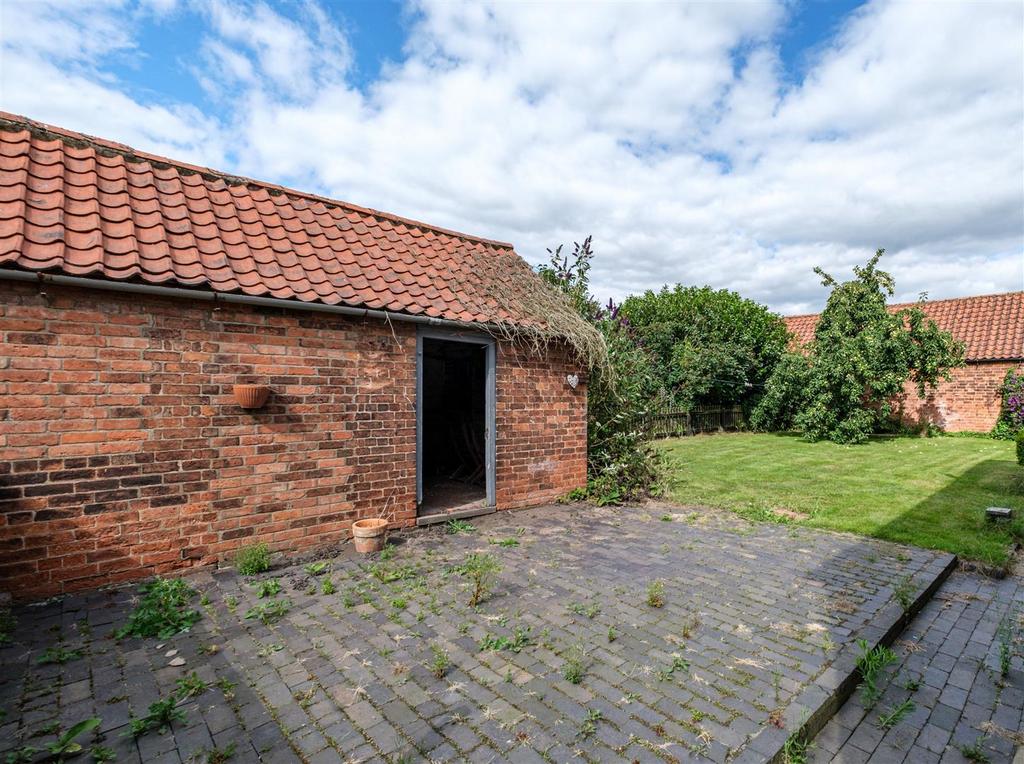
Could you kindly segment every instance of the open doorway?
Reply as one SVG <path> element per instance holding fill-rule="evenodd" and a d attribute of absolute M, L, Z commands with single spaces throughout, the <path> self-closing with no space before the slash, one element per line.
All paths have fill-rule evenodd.
<path fill-rule="evenodd" d="M 461 336 L 448 338 L 424 332 L 419 338 L 418 421 L 418 446 L 417 453 L 419 500 L 418 518 L 426 523 L 486 511 L 493 505 L 492 447 L 493 387 L 493 343 L 488 339 Z"/>

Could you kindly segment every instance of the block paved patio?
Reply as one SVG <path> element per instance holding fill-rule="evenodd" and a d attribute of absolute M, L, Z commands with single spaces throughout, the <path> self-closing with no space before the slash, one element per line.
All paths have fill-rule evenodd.
<path fill-rule="evenodd" d="M 893 647 L 898 658 L 887 672 L 884 693 L 874 706 L 866 704 L 861 693 L 851 698 L 818 735 L 810 757 L 813 762 L 843 762 L 848 764 L 913 762 L 923 764 L 966 761 L 963 748 L 978 750 L 990 762 L 1011 762 L 1017 747 L 1024 743 L 1024 665 L 1021 636 L 1024 631 L 1024 582 L 1018 573 L 998 581 L 974 573 L 955 572 L 913 621 Z M 1003 678 L 1000 663 L 1000 625 L 1011 624 L 1010 670 Z M 879 721 L 882 716 L 909 699 L 914 709 L 887 730 Z"/>
<path fill-rule="evenodd" d="M 0 649 L 0 751 L 52 740 L 54 725 L 65 729 L 85 717 L 100 716 L 100 743 L 116 751 L 119 762 L 206 761 L 212 749 L 236 744 L 233 761 L 603 761 L 766 760 L 849 673 L 858 636 L 873 642 L 893 625 L 897 587 L 920 593 L 950 567 L 951 556 L 855 537 L 773 524 L 753 524 L 729 513 L 673 507 L 611 508 L 553 506 L 474 519 L 475 532 L 450 535 L 440 528 L 397 534 L 393 557 L 382 562 L 356 557 L 347 545 L 329 560 L 330 572 L 311 577 L 295 560 L 257 578 L 279 578 L 291 609 L 276 622 L 244 617 L 260 603 L 254 583 L 229 569 L 192 574 L 188 580 L 203 593 L 202 618 L 190 631 L 167 640 L 110 638 L 131 610 L 134 588 L 95 592 L 16 609 L 12 642 Z M 136 739 L 124 735 L 130 716 L 139 716 L 191 671 L 215 685 L 183 704 L 186 721 Z M 468 582 L 455 570 L 472 551 L 493 554 L 503 565 L 493 595 L 476 608 L 468 607 Z M 60 644 L 83 655 L 62 665 L 38 663 L 46 647 Z M 447 651 L 452 667 L 439 680 L 427 669 L 435 645 Z M 648 606 L 646 588 L 654 580 L 664 581 L 664 607 Z M 568 658 L 582 662 L 582 680 L 576 685 L 562 677 Z M 518 633 L 526 638 L 518 650 L 491 648 Z M 337 591 L 320 593 L 327 577 Z"/>

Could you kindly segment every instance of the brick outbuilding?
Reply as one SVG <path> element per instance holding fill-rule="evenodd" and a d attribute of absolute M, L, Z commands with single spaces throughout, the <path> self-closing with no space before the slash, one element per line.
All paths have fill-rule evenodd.
<path fill-rule="evenodd" d="M 364 208 L 149 155 L 120 145 L 0 113 L 0 397 L 0 588 L 21 597 L 38 597 L 221 561 L 241 545 L 264 540 L 276 551 L 295 552 L 342 542 L 358 517 L 386 515 L 395 527 L 549 502 L 586 481 L 586 386 L 580 363 L 554 318 L 570 312 L 509 246 Z M 269 398 L 260 408 L 242 409 L 234 392 L 239 383 L 269 387 Z"/>
<path fill-rule="evenodd" d="M 965 366 L 952 371 L 950 380 L 942 382 L 923 399 L 919 398 L 914 385 L 908 384 L 899 404 L 902 417 L 907 424 L 918 425 L 931 423 L 951 432 L 962 431 L 989 432 L 996 424 L 1001 408 L 1000 388 L 1008 371 L 1019 368 L 1024 362 L 1024 292 L 1007 293 L 929 301 L 920 305 L 925 314 L 940 327 L 965 344 Z M 786 317 L 785 322 L 799 345 L 813 340 L 818 314 Z M 912 304 L 895 304 L 888 307 L 893 311 L 908 308 Z"/>

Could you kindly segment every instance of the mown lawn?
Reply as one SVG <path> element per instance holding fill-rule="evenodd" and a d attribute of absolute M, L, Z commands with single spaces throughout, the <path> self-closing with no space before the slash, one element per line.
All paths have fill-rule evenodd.
<path fill-rule="evenodd" d="M 797 436 L 742 433 L 707 435 L 661 441 L 656 446 L 664 452 L 668 468 L 670 498 L 683 504 L 700 504 L 732 509 L 750 518 L 777 519 L 780 509 L 798 513 L 797 524 L 843 531 L 953 552 L 963 557 L 999 565 L 1008 560 L 1015 533 L 1024 536 L 1024 495 L 1014 488 L 1014 478 L 1022 471 L 1015 461 L 1012 443 L 978 438 L 878 438 L 858 447 L 806 442 Z M 989 506 L 1013 507 L 1017 516 L 1012 526 L 986 522 L 983 511 Z"/>

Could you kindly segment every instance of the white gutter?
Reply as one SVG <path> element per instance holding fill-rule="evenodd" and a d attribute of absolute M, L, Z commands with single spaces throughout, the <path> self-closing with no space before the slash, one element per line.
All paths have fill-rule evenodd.
<path fill-rule="evenodd" d="M 0 269 L 0 279 L 111 291 L 115 292 L 189 299 L 209 302 L 235 304 L 337 314 L 359 318 L 370 318 L 455 328 L 463 330 L 484 325 L 425 316 L 346 306 L 218 292 L 161 286 L 131 282 L 104 280 L 20 270 Z"/>

